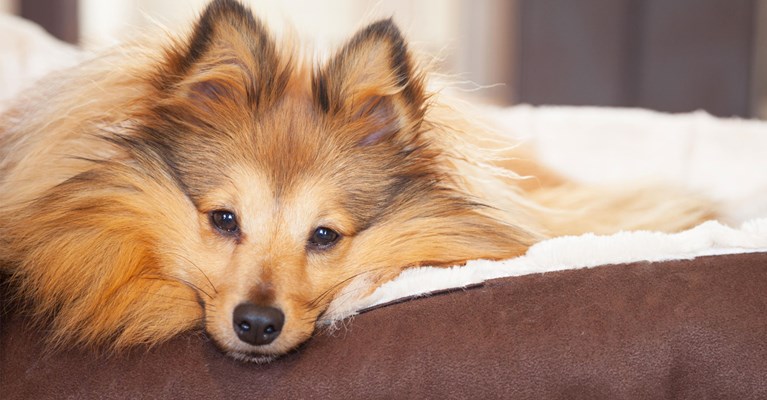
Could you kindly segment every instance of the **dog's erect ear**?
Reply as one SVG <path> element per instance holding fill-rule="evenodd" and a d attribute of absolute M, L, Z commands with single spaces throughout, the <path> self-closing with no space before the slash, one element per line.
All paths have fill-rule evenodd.
<path fill-rule="evenodd" d="M 415 70 L 414 61 L 398 28 L 391 19 L 386 19 L 374 23 L 358 32 L 325 66 L 315 73 L 313 84 L 314 99 L 322 111 L 333 117 L 338 117 L 357 122 L 362 129 L 358 138 L 360 145 L 369 145 L 381 142 L 393 136 L 398 132 L 415 132 L 424 114 L 425 97 L 423 87 L 423 77 Z"/>
<path fill-rule="evenodd" d="M 209 4 L 197 22 L 188 41 L 167 51 L 165 63 L 160 72 L 158 85 L 161 89 L 186 98 L 194 105 L 204 110 L 212 111 L 218 103 L 229 101 L 241 103 L 246 101 L 255 105 L 276 96 L 286 85 L 286 71 L 278 72 L 280 63 L 274 41 L 261 22 L 253 16 L 252 12 L 235 0 L 216 0 Z"/>

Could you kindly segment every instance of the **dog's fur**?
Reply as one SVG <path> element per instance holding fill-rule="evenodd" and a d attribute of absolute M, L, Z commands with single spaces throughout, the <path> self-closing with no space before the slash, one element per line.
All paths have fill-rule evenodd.
<path fill-rule="evenodd" d="M 189 36 L 155 46 L 125 46 L 44 80 L 0 118 L 0 267 L 53 344 L 74 344 L 113 349 L 160 342 L 186 330 L 201 327 L 229 355 L 259 362 L 288 351 L 310 337 L 318 317 L 344 285 L 361 274 L 378 283 L 394 278 L 403 268 L 420 265 L 450 265 L 477 258 L 500 259 L 518 256 L 539 239 L 564 234 L 639 228 L 678 230 L 711 216 L 704 202 L 658 189 L 610 192 L 575 187 L 512 152 L 504 162 L 496 149 L 513 145 L 462 115 L 443 98 L 426 90 L 426 72 L 420 68 L 392 20 L 381 20 L 361 30 L 328 61 L 314 68 L 290 42 L 278 43 L 248 9 L 231 0 L 216 0 L 206 9 Z M 255 346 L 240 341 L 232 330 L 232 309 L 244 301 L 281 308 L 286 322 L 279 337 L 269 345 Z M 213 227 L 210 214 L 218 209 L 234 211 L 240 229 L 232 234 Z M 329 227 L 341 235 L 336 244 L 322 248 L 306 243 L 317 227 Z M 521 181 L 517 175 L 535 175 L 536 179 Z"/>

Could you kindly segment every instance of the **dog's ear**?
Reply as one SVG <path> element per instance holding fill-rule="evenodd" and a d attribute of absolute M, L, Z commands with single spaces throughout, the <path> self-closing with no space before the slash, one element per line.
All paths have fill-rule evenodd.
<path fill-rule="evenodd" d="M 373 23 L 361 30 L 323 67 L 315 73 L 313 80 L 313 92 L 316 103 L 322 111 L 332 117 L 355 123 L 362 129 L 353 129 L 359 136 L 355 138 L 360 145 L 370 145 L 385 141 L 400 132 L 415 133 L 423 117 L 425 102 L 422 76 L 416 71 L 413 58 L 398 28 L 390 18 Z"/>
<path fill-rule="evenodd" d="M 286 71 L 278 72 L 280 63 L 274 41 L 262 23 L 245 7 L 235 0 L 215 0 L 206 8 L 197 22 L 189 39 L 185 42 L 166 51 L 165 60 L 157 79 L 159 88 L 185 100 L 190 104 L 204 111 L 215 111 L 216 106 L 229 102 L 241 104 L 246 102 L 255 106 L 275 97 L 286 83 Z"/>

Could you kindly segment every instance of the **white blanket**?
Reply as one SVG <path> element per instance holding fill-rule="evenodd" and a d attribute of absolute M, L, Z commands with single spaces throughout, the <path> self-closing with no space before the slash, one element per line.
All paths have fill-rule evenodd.
<path fill-rule="evenodd" d="M 646 110 L 593 107 L 534 107 L 522 105 L 503 109 L 487 110 L 502 131 L 512 136 L 532 141 L 540 159 L 555 170 L 576 181 L 604 184 L 641 180 L 665 182 L 695 190 L 719 202 L 724 221 L 710 221 L 690 230 L 675 234 L 641 231 L 620 233 L 608 236 L 586 235 L 556 238 L 535 244 L 523 257 L 502 261 L 475 260 L 462 267 L 444 268 L 422 267 L 404 271 L 399 277 L 375 290 L 370 296 L 360 298 L 368 283 L 363 280 L 355 282 L 333 302 L 324 320 L 330 322 L 351 315 L 362 309 L 406 297 L 479 283 L 489 279 L 555 271 L 634 262 L 691 259 L 699 256 L 767 251 L 767 121 L 715 118 L 701 111 L 674 115 Z"/>
<path fill-rule="evenodd" d="M 73 65 L 79 57 L 78 51 L 73 47 L 57 40 L 49 35 L 40 27 L 28 21 L 9 15 L 0 13 L 0 112 L 4 102 L 12 98 L 35 81 L 51 71 Z"/>

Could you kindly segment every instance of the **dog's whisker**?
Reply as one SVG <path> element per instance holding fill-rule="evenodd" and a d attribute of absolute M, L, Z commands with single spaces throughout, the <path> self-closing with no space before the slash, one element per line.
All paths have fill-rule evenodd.
<path fill-rule="evenodd" d="M 151 279 L 171 281 L 177 282 L 182 284 L 196 291 L 196 292 L 201 293 L 208 297 L 210 299 L 214 298 L 207 292 L 198 286 L 191 282 L 185 279 L 179 277 L 166 274 L 159 273 L 154 275 L 143 275 L 139 278 L 146 279 Z"/>
<path fill-rule="evenodd" d="M 192 307 L 199 308 L 199 304 L 195 300 L 176 296 L 167 295 L 155 292 L 143 291 L 144 294 L 150 296 L 159 297 L 171 300 L 175 300 L 181 302 L 179 305 Z"/>
<path fill-rule="evenodd" d="M 194 268 L 202 274 L 205 279 L 207 283 L 213 291 L 213 293 L 218 294 L 218 291 L 213 283 L 209 277 L 202 268 L 197 265 L 194 261 L 182 254 L 174 253 L 174 256 L 179 258 L 185 261 Z M 212 296 L 207 296 L 210 297 Z"/>
<path fill-rule="evenodd" d="M 314 310 L 322 305 L 323 300 L 332 295 L 345 284 L 356 278 L 365 274 L 369 273 L 371 271 L 364 271 L 348 277 L 335 284 L 307 303 L 308 309 L 313 311 Z"/>
<path fill-rule="evenodd" d="M 306 304 L 310 311 L 314 311 L 319 308 L 323 306 L 323 301 L 328 297 L 335 294 L 342 286 L 357 278 L 361 276 L 383 270 L 387 270 L 389 268 L 387 265 L 383 267 L 379 267 L 366 270 L 353 274 L 343 279 L 335 284 L 313 299 Z"/>

